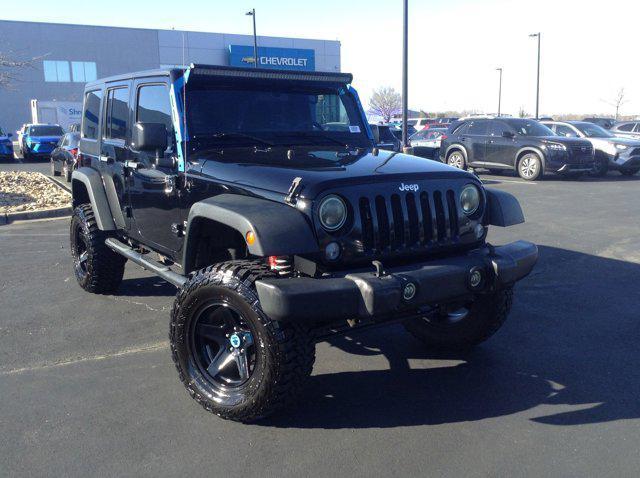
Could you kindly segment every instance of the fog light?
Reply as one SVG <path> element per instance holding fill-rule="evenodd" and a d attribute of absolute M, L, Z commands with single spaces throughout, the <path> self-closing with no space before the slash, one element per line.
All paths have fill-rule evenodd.
<path fill-rule="evenodd" d="M 483 275 L 482 270 L 478 268 L 473 268 L 475 269 L 471 269 L 469 276 L 469 285 L 470 285 L 472 289 L 476 289 L 480 287 L 482 285 L 483 281 Z"/>
<path fill-rule="evenodd" d="M 405 285 L 403 291 L 403 300 L 408 301 L 414 298 L 417 291 L 416 285 L 415 284 L 410 282 Z"/>
<path fill-rule="evenodd" d="M 337 242 L 331 242 L 326 246 L 325 253 L 325 257 L 330 261 L 334 261 L 338 259 L 340 255 L 341 251 L 340 246 Z"/>

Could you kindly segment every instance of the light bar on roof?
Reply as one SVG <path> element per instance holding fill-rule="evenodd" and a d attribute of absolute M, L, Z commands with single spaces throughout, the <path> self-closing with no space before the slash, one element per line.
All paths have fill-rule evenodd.
<path fill-rule="evenodd" d="M 350 84 L 353 78 L 350 73 L 307 72 L 279 70 L 258 69 L 254 68 L 243 68 L 192 64 L 190 67 L 190 75 L 235 78 L 275 80 L 309 81 L 339 83 L 346 84 Z"/>

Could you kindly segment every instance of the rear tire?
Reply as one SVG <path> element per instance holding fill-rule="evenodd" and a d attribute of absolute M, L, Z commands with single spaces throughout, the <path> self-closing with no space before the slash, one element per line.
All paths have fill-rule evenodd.
<path fill-rule="evenodd" d="M 70 230 L 71 251 L 73 259 L 76 278 L 80 286 L 85 290 L 92 293 L 105 294 L 113 293 L 118 289 L 123 277 L 126 259 L 105 246 L 105 240 L 112 235 L 100 230 L 97 225 L 91 205 L 84 204 L 75 208 L 71 221 Z"/>
<path fill-rule="evenodd" d="M 466 162 L 465 158 L 463 154 L 460 150 L 454 150 L 448 154 L 447 159 L 447 165 L 460 169 L 466 170 Z"/>
<path fill-rule="evenodd" d="M 529 181 L 533 181 L 542 177 L 543 171 L 542 161 L 539 155 L 535 153 L 527 153 L 520 158 L 517 165 L 517 171 L 519 176 L 523 179 Z"/>
<path fill-rule="evenodd" d="M 636 174 L 640 171 L 640 168 L 634 168 L 632 169 L 628 169 L 620 170 L 620 173 L 625 176 L 632 176 Z"/>
<path fill-rule="evenodd" d="M 511 287 L 486 295 L 478 295 L 473 301 L 454 311 L 435 311 L 427 316 L 408 320 L 404 324 L 405 328 L 419 340 L 430 348 L 441 349 L 468 349 L 488 339 L 503 325 L 511 309 L 513 294 L 513 289 Z"/>
<path fill-rule="evenodd" d="M 311 373 L 315 357 L 315 349 L 311 334 L 296 323 L 272 321 L 262 310 L 253 284 L 258 278 L 274 276 L 262 261 L 232 261 L 208 267 L 195 273 L 177 294 L 172 311 L 169 337 L 172 354 L 180 379 L 191 396 L 207 410 L 225 419 L 243 422 L 252 422 L 265 417 L 291 404 L 299 395 Z"/>
<path fill-rule="evenodd" d="M 51 171 L 51 175 L 54 176 L 60 176 L 61 173 L 55 169 L 55 163 L 54 161 L 50 161 Z"/>

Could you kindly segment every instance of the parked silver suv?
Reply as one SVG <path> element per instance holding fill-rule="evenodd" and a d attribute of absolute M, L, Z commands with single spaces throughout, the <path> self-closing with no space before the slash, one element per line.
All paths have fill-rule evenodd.
<path fill-rule="evenodd" d="M 594 174 L 598 176 L 604 176 L 609 169 L 616 170 L 622 174 L 630 176 L 636 174 L 640 169 L 640 139 L 618 137 L 600 126 L 586 121 L 543 121 L 542 123 L 548 127 L 558 136 L 582 138 L 588 140 L 592 143 L 595 154 L 595 161 Z"/>

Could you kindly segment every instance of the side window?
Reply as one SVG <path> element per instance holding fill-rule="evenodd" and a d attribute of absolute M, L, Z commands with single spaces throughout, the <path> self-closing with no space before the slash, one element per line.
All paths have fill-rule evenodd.
<path fill-rule="evenodd" d="M 564 125 L 556 125 L 556 127 L 555 131 L 558 136 L 575 137 L 579 137 L 577 133 L 570 128 Z"/>
<path fill-rule="evenodd" d="M 466 134 L 468 130 L 470 123 L 462 123 L 462 124 L 456 127 L 452 133 L 452 134 L 461 135 Z"/>
<path fill-rule="evenodd" d="M 69 139 L 67 134 L 66 134 L 59 140 L 58 145 L 59 146 L 64 147 L 62 146 L 67 146 L 69 142 Z"/>
<path fill-rule="evenodd" d="M 491 121 L 490 123 L 489 121 L 488 133 L 490 136 L 497 137 L 501 137 L 503 132 L 507 129 L 502 123 L 495 121 Z"/>
<path fill-rule="evenodd" d="M 627 123 L 629 124 L 624 124 L 618 127 L 617 129 L 621 131 L 632 131 L 634 124 L 632 123 Z"/>
<path fill-rule="evenodd" d="M 122 140 L 126 139 L 127 130 L 129 115 L 129 91 L 128 87 L 109 90 L 107 100 L 107 110 L 104 131 L 104 139 L 115 139 Z"/>
<path fill-rule="evenodd" d="M 98 139 L 98 129 L 100 113 L 100 108 L 102 97 L 102 90 L 96 90 L 94 91 L 90 91 L 85 94 L 84 109 L 82 124 L 82 137 L 89 139 Z"/>
<path fill-rule="evenodd" d="M 636 123 L 634 130 L 634 132 L 640 132 L 640 123 Z"/>
<path fill-rule="evenodd" d="M 487 133 L 488 125 L 487 121 L 473 121 L 470 125 L 468 129 L 467 134 L 472 135 L 486 135 Z"/>
<path fill-rule="evenodd" d="M 143 122 L 161 123 L 166 126 L 169 137 L 168 145 L 172 144 L 171 138 L 173 137 L 173 128 L 171 116 L 171 110 L 168 87 L 164 84 L 155 84 L 151 85 L 144 85 L 139 88 L 136 111 L 136 122 Z"/>

